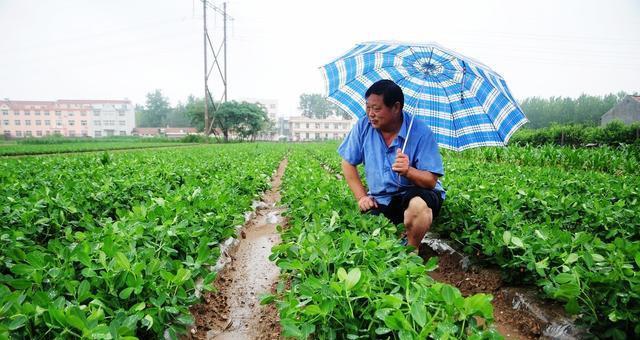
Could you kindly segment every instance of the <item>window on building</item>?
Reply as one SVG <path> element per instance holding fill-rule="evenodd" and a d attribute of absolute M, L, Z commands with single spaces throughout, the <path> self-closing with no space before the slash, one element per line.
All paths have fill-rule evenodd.
<path fill-rule="evenodd" d="M 307 131 L 305 134 L 305 139 L 309 139 L 309 134 Z"/>
<path fill-rule="evenodd" d="M 120 126 L 125 126 L 126 125 L 126 121 L 122 120 L 120 120 L 119 123 Z"/>
<path fill-rule="evenodd" d="M 100 131 L 94 131 L 94 137 L 100 137 L 102 136 L 102 132 Z"/>
<path fill-rule="evenodd" d="M 51 115 L 50 114 L 50 111 L 44 111 L 44 115 L 47 116 Z"/>
<path fill-rule="evenodd" d="M 30 137 L 32 136 L 32 132 L 30 131 L 25 131 L 25 137 Z"/>
<path fill-rule="evenodd" d="M 94 120 L 93 123 L 94 126 L 101 126 L 101 121 L 97 120 Z"/>
<path fill-rule="evenodd" d="M 81 116 L 84 116 L 82 117 L 86 116 L 86 111 L 82 111 L 81 114 Z"/>
<path fill-rule="evenodd" d="M 334 123 L 334 129 L 337 129 L 335 130 L 339 129 L 339 124 L 338 123 Z"/>
<path fill-rule="evenodd" d="M 84 130 L 81 132 L 81 134 L 83 137 L 87 137 L 88 135 L 88 131 Z"/>
<path fill-rule="evenodd" d="M 73 126 L 75 125 L 75 121 L 73 120 L 68 120 L 68 124 L 69 126 Z"/>
<path fill-rule="evenodd" d="M 61 125 L 62 127 L 62 120 L 56 120 L 56 126 L 60 127 Z"/>
<path fill-rule="evenodd" d="M 81 126 L 87 126 L 87 121 L 85 120 L 81 120 Z"/>
<path fill-rule="evenodd" d="M 48 120 L 45 120 L 44 122 L 45 126 L 50 126 L 51 125 L 50 122 L 52 121 Z"/>
<path fill-rule="evenodd" d="M 55 115 L 57 116 L 61 116 L 62 114 L 62 112 L 60 111 L 55 111 Z"/>
<path fill-rule="evenodd" d="M 6 137 L 10 137 L 11 135 L 11 131 L 9 130 L 4 130 L 4 136 Z"/>
<path fill-rule="evenodd" d="M 306 127 L 308 130 L 309 126 L 309 123 L 306 123 Z"/>
<path fill-rule="evenodd" d="M 20 124 L 20 120 L 15 120 L 14 123 L 14 125 L 19 126 Z"/>
<path fill-rule="evenodd" d="M 295 128 L 299 128 L 300 126 L 300 124 L 298 123 L 294 123 Z"/>
<path fill-rule="evenodd" d="M 16 137 L 22 137 L 22 132 L 20 131 L 16 131 L 15 133 Z"/>
<path fill-rule="evenodd" d="M 94 117 L 95 116 L 100 116 L 101 111 L 100 109 L 97 109 L 93 110 Z"/>
<path fill-rule="evenodd" d="M 29 120 L 25 120 L 25 124 L 26 126 L 30 126 L 31 125 L 31 121 Z"/>
<path fill-rule="evenodd" d="M 2 110 L 2 115 L 8 115 L 8 110 Z"/>
<path fill-rule="evenodd" d="M 125 114 L 124 110 L 118 110 L 119 116 L 124 116 Z"/>
<path fill-rule="evenodd" d="M 56 129 L 55 131 L 54 129 L 54 135 L 61 135 L 61 131 Z"/>
<path fill-rule="evenodd" d="M 329 123 L 325 123 L 324 126 L 325 129 L 329 129 L 330 128 L 330 124 Z"/>
<path fill-rule="evenodd" d="M 37 131 L 36 132 L 36 136 L 41 137 L 42 136 L 42 132 L 43 131 L 39 130 Z"/>
<path fill-rule="evenodd" d="M 71 137 L 75 137 L 75 131 L 71 130 L 69 131 L 68 132 L 68 136 Z"/>
<path fill-rule="evenodd" d="M 31 112 L 28 110 L 24 112 L 25 117 L 26 116 L 29 116 Z"/>
<path fill-rule="evenodd" d="M 41 126 L 41 122 L 43 121 L 40 120 L 35 120 L 35 125 L 37 126 Z"/>
<path fill-rule="evenodd" d="M 3 124 L 4 126 L 8 126 L 9 124 L 9 120 L 3 120 Z"/>
<path fill-rule="evenodd" d="M 35 111 L 35 113 L 33 113 L 37 116 L 40 116 L 41 114 L 41 112 L 39 111 Z"/>
<path fill-rule="evenodd" d="M 320 129 L 321 125 L 320 123 L 315 123 L 315 127 L 316 129 Z"/>
<path fill-rule="evenodd" d="M 45 136 L 50 136 L 51 132 L 48 130 L 45 131 Z"/>

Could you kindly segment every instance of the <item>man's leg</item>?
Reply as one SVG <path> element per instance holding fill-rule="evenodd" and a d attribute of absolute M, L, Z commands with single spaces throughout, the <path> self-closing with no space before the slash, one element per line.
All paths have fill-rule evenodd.
<path fill-rule="evenodd" d="M 411 199 L 407 208 L 404 212 L 404 224 L 407 232 L 408 242 L 408 246 L 413 246 L 417 248 L 432 224 L 433 218 L 432 210 L 422 198 L 418 196 L 411 198 Z"/>

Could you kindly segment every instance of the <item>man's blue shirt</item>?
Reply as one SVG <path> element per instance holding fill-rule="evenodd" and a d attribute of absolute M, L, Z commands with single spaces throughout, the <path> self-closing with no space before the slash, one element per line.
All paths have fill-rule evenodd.
<path fill-rule="evenodd" d="M 360 118 L 339 147 L 338 151 L 342 158 L 354 166 L 364 163 L 366 180 L 370 195 L 374 197 L 379 204 L 389 205 L 392 196 L 400 194 L 413 185 L 407 178 L 399 175 L 390 168 L 395 161 L 397 149 L 402 149 L 412 117 L 403 111 L 403 123 L 397 136 L 388 148 L 379 130 L 372 127 L 367 116 Z M 444 170 L 442 161 L 434 135 L 430 128 L 421 119 L 415 119 L 412 126 L 404 153 L 408 155 L 411 167 L 432 172 L 438 176 L 444 176 Z M 445 192 L 439 179 L 434 189 L 440 191 L 443 201 L 445 197 Z"/>

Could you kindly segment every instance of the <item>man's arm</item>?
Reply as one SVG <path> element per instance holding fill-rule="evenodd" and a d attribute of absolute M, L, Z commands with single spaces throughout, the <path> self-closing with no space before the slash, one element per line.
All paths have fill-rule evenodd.
<path fill-rule="evenodd" d="M 401 153 L 399 148 L 398 151 L 395 163 L 392 166 L 392 170 L 396 172 L 400 175 L 405 177 L 417 186 L 428 189 L 434 189 L 438 178 L 435 174 L 429 171 L 424 170 L 420 170 L 409 166 L 409 160 L 406 154 Z"/>
<path fill-rule="evenodd" d="M 372 197 L 368 196 L 365 188 L 361 181 L 356 167 L 343 159 L 341 163 L 344 176 L 346 181 L 348 185 L 355 197 L 358 203 L 358 205 L 361 211 L 366 211 L 378 207 L 376 201 Z"/>

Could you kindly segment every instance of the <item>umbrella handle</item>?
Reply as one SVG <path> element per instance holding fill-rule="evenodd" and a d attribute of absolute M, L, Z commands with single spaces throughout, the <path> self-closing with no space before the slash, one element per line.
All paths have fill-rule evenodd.
<path fill-rule="evenodd" d="M 413 121 L 415 117 L 415 115 L 412 115 L 412 118 L 409 126 L 408 129 L 406 137 L 404 143 L 403 142 L 402 153 L 406 152 L 405 151 L 406 145 L 409 138 L 413 123 Z"/>

